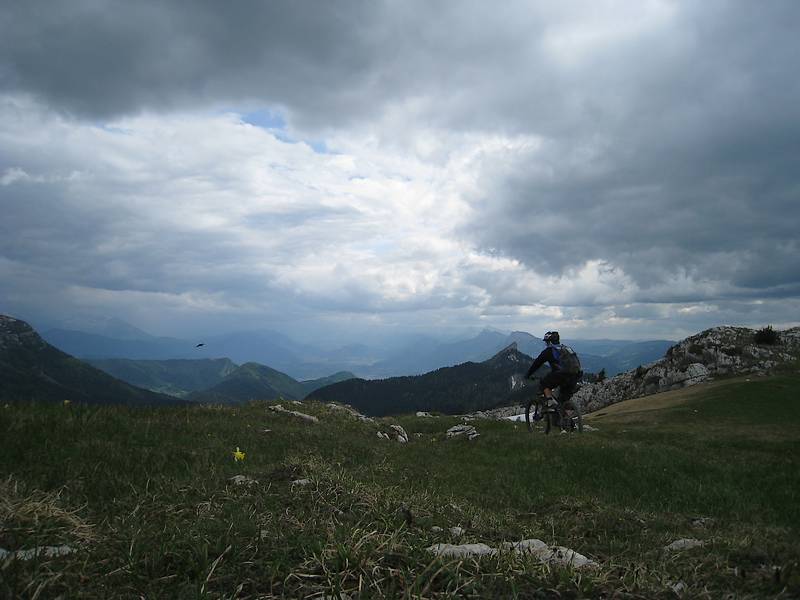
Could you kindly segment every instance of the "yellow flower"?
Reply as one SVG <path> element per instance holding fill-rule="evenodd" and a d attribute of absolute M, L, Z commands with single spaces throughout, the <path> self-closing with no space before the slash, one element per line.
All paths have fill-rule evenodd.
<path fill-rule="evenodd" d="M 65 407 L 69 407 L 73 401 L 66 399 L 64 401 L 63 399 L 63 404 Z"/>
<path fill-rule="evenodd" d="M 240 451 L 239 447 L 237 447 L 235 452 L 233 452 L 233 454 L 235 461 L 244 461 L 246 455 L 245 452 Z"/>

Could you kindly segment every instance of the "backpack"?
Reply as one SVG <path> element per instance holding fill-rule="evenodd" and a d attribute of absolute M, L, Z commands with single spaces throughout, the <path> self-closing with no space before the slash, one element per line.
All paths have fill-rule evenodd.
<path fill-rule="evenodd" d="M 569 346 L 563 345 L 559 345 L 559 369 L 561 372 L 573 374 L 578 374 L 582 372 L 580 361 L 576 353 Z"/>

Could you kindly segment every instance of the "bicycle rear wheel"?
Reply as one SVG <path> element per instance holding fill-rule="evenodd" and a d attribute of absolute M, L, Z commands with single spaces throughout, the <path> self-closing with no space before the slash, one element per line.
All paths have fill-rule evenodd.
<path fill-rule="evenodd" d="M 544 414 L 544 433 L 549 434 L 552 429 L 558 426 L 558 421 L 559 421 L 557 412 L 551 410 L 547 410 Z"/>
<path fill-rule="evenodd" d="M 582 416 L 579 404 L 571 400 L 566 401 L 561 410 L 564 421 L 565 428 L 570 431 L 576 431 L 579 433 L 583 433 Z"/>
<path fill-rule="evenodd" d="M 538 424 L 542 423 L 542 416 L 539 403 L 534 399 L 527 403 L 525 411 L 525 417 L 527 428 L 529 432 L 534 432 Z"/>

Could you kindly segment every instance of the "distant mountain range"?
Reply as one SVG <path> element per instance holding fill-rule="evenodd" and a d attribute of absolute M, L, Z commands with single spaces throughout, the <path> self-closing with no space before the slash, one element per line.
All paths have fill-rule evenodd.
<path fill-rule="evenodd" d="M 61 351 L 44 341 L 26 322 L 0 314 L 0 401 L 9 401 L 78 402 L 105 404 L 155 405 L 183 403 L 179 399 L 132 386 Z"/>
<path fill-rule="evenodd" d="M 0 314 L 0 401 L 64 401 L 109 404 L 169 404 L 193 402 L 235 403 L 252 400 L 301 399 L 318 388 L 353 377 L 353 373 L 341 372 L 316 380 L 298 381 L 286 374 L 267 366 L 251 362 L 238 366 L 229 359 L 178 359 L 164 360 L 98 359 L 89 364 L 65 353 L 46 342 L 24 321 Z"/>
<path fill-rule="evenodd" d="M 313 391 L 327 385 L 355 377 L 351 372 L 339 372 L 329 376 L 313 380 L 299 381 L 284 373 L 268 366 L 253 362 L 239 366 L 228 359 L 181 359 L 159 360 L 105 359 L 87 360 L 87 362 L 124 381 L 137 386 L 187 399 L 194 402 L 223 403 L 243 402 L 253 399 L 273 399 L 281 397 L 300 400 Z"/>
<path fill-rule="evenodd" d="M 46 340 L 63 351 L 80 358 L 93 360 L 116 358 L 146 360 L 226 358 L 236 364 L 259 363 L 288 374 L 298 380 L 316 379 L 337 372 L 348 371 L 366 379 L 422 374 L 444 367 L 463 363 L 484 361 L 515 341 L 522 352 L 534 357 L 545 347 L 540 338 L 525 332 L 504 333 L 488 329 L 471 338 L 455 342 L 443 342 L 428 338 L 394 350 L 353 344 L 331 349 L 322 349 L 299 343 L 280 333 L 269 331 L 237 332 L 190 341 L 174 338 L 153 336 L 117 319 L 110 319 L 106 321 L 66 323 L 68 327 L 83 326 L 92 331 L 81 331 L 63 328 L 49 329 L 42 334 Z M 665 340 L 640 342 L 625 340 L 565 340 L 579 353 L 585 371 L 597 373 L 603 368 L 609 376 L 661 358 L 673 342 Z M 204 347 L 196 348 L 198 342 L 204 342 Z"/>

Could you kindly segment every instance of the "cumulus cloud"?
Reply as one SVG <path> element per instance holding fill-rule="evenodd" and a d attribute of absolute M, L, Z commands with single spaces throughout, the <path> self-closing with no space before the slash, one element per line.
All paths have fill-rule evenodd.
<path fill-rule="evenodd" d="M 488 325 L 533 330 L 559 325 L 586 335 L 670 335 L 719 322 L 792 323 L 799 298 L 800 84 L 796 78 L 800 8 L 789 0 L 758 7 L 729 2 L 511 2 L 499 7 L 480 2 L 336 2 L 310 7 L 296 3 L 78 0 L 59 6 L 34 1 L 7 5 L 0 28 L 0 308 L 46 315 L 89 307 L 156 327 L 192 320 L 244 325 L 256 321 L 356 321 L 415 327 Z"/>

